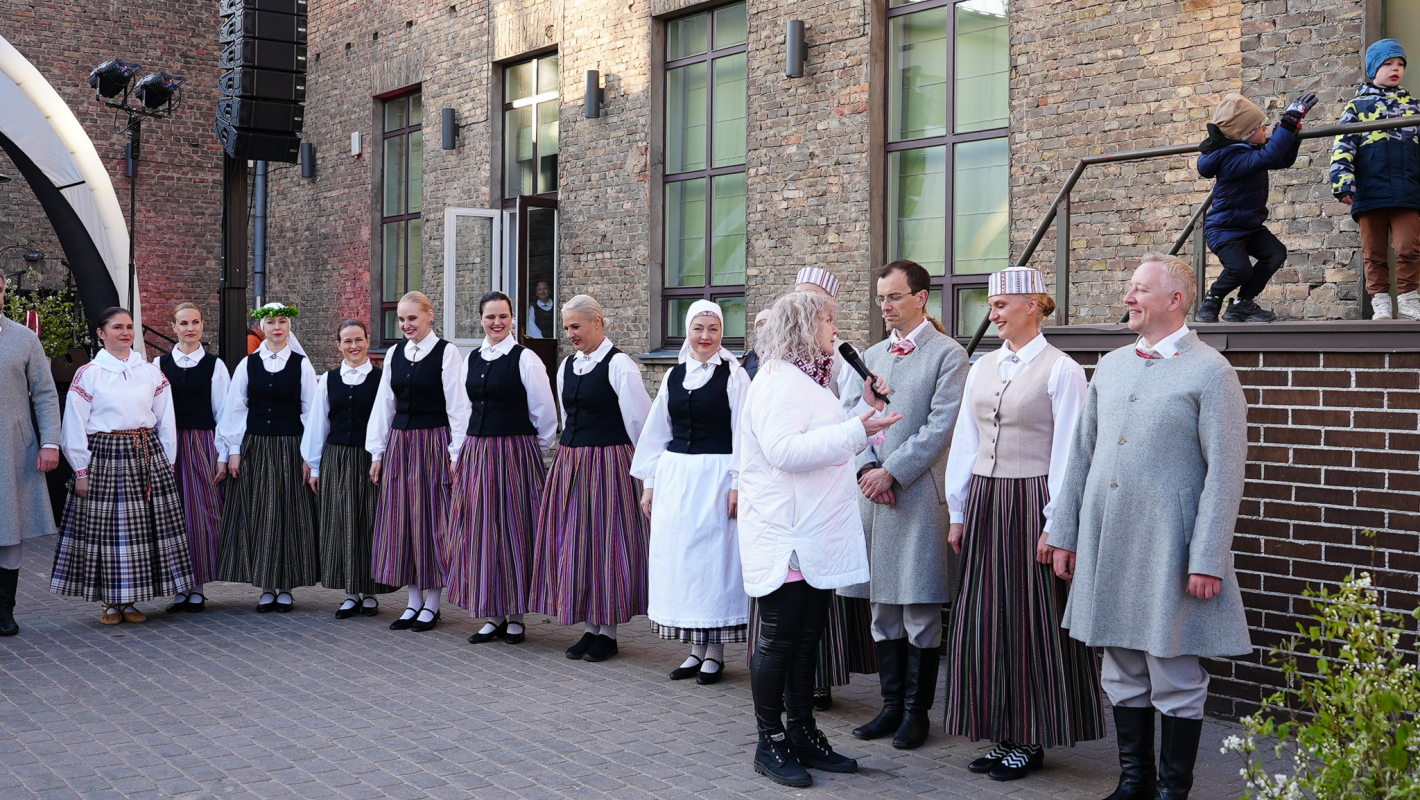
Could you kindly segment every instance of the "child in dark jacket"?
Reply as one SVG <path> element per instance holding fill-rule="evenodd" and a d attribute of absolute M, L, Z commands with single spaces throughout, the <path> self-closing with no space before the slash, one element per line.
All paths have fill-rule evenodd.
<path fill-rule="evenodd" d="M 1238 94 L 1228 94 L 1215 110 L 1207 138 L 1201 145 L 1197 168 L 1202 177 L 1216 179 L 1211 208 L 1205 222 L 1206 245 L 1219 259 L 1224 270 L 1202 300 L 1195 319 L 1200 322 L 1218 322 L 1224 299 L 1236 288 L 1238 296 L 1221 316 L 1227 322 L 1271 322 L 1276 316 L 1258 305 L 1255 299 L 1286 260 L 1287 249 L 1264 225 L 1268 216 L 1269 170 L 1289 168 L 1298 155 L 1300 122 L 1316 101 L 1316 95 L 1308 93 L 1293 101 L 1269 138 L 1265 130 L 1266 114 L 1257 106 Z"/>
<path fill-rule="evenodd" d="M 1420 321 L 1420 179 L 1420 126 L 1338 136 L 1333 147 L 1330 176 L 1334 195 L 1349 206 L 1359 226 L 1367 292 L 1371 297 L 1373 319 L 1405 318 Z M 1420 105 L 1400 84 L 1406 68 L 1405 51 L 1395 39 L 1383 39 L 1371 45 L 1366 54 L 1367 83 L 1361 85 L 1339 119 L 1342 124 L 1420 115 Z M 1392 241 L 1396 255 L 1396 284 L 1398 307 L 1392 309 L 1388 253 Z"/>

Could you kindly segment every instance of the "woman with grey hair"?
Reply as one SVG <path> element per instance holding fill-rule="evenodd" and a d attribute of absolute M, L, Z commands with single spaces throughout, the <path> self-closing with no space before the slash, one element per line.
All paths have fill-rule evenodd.
<path fill-rule="evenodd" d="M 902 417 L 896 414 L 873 418 L 884 407 L 865 380 L 863 401 L 873 408 L 850 418 L 831 390 L 836 301 L 825 295 L 794 291 L 775 302 L 761 336 L 763 365 L 751 386 L 735 447 L 741 455 L 740 553 L 746 593 L 759 599 L 760 628 L 750 672 L 759 738 L 754 770 L 780 784 L 802 787 L 813 783 L 805 767 L 834 772 L 855 772 L 858 763 L 834 752 L 813 718 L 813 686 L 818 650 L 834 589 L 867 581 L 869 572 L 852 459 L 871 439 Z"/>

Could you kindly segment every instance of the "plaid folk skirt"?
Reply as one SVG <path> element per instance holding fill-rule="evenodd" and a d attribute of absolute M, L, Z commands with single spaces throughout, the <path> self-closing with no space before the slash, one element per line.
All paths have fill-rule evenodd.
<path fill-rule="evenodd" d="M 194 586 L 193 571 L 183 510 L 172 468 L 153 428 L 141 430 L 91 434 L 88 438 L 91 457 L 88 467 L 89 497 L 80 499 L 71 485 L 65 507 L 51 576 L 51 592 L 109 604 L 128 604 L 187 592 Z"/>

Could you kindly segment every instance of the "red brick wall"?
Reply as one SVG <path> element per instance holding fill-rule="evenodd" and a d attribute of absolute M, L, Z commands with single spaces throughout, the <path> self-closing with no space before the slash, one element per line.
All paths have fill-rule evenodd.
<path fill-rule="evenodd" d="M 123 123 L 95 100 L 86 78 L 92 67 L 115 56 L 187 78 L 184 105 L 172 119 L 146 122 L 138 175 L 137 253 L 138 277 L 148 324 L 166 331 L 168 310 L 179 301 L 193 301 L 208 309 L 209 334 L 215 336 L 220 265 L 221 153 L 212 130 L 216 93 L 219 19 L 216 2 L 193 3 L 174 0 L 138 0 L 118 4 L 93 0 L 54 2 L 0 0 L 3 35 L 42 73 L 79 119 L 107 168 L 127 218 L 129 185 L 125 174 Z M 18 240 L 55 241 L 47 220 L 27 187 L 19 180 L 0 188 L 0 204 L 8 218 L 10 235 Z M 44 248 L 53 263 L 44 276 L 48 282 L 64 279 L 58 253 Z"/>
<path fill-rule="evenodd" d="M 1233 549 L 1255 651 L 1248 657 L 1207 661 L 1212 680 L 1208 711 L 1229 716 L 1247 715 L 1283 681 L 1280 670 L 1273 664 L 1269 649 L 1287 641 L 1313 612 L 1305 589 L 1333 586 L 1353 570 L 1371 572 L 1385 607 L 1405 614 L 1420 604 L 1420 398 L 1420 353 L 1231 352 L 1225 354 L 1237 369 L 1249 402 L 1249 457 L 1246 488 Z M 1081 363 L 1094 364 L 1097 353 L 1074 353 Z"/>

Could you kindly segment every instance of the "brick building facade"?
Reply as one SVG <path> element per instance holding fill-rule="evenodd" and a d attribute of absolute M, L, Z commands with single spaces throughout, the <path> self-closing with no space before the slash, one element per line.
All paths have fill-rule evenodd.
<path fill-rule="evenodd" d="M 129 183 L 125 173 L 124 121 L 95 101 L 86 79 L 91 68 L 114 57 L 187 78 L 184 103 L 173 118 L 145 123 L 138 167 L 136 260 L 146 322 L 166 332 L 167 310 L 180 301 L 198 301 L 215 321 L 220 277 L 221 151 L 212 133 L 219 47 L 216 34 L 220 21 L 215 4 L 149 0 L 118 4 L 88 0 L 58 3 L 35 0 L 5 0 L 0 3 L 0 33 L 37 68 L 76 115 L 106 166 L 127 219 Z M 0 186 L 0 269 L 9 274 L 26 271 L 25 288 L 62 286 L 66 277 L 62 251 L 46 216 L 8 158 L 0 152 L 0 173 L 15 179 Z M 23 261 L 25 249 L 42 253 L 40 262 Z"/>

